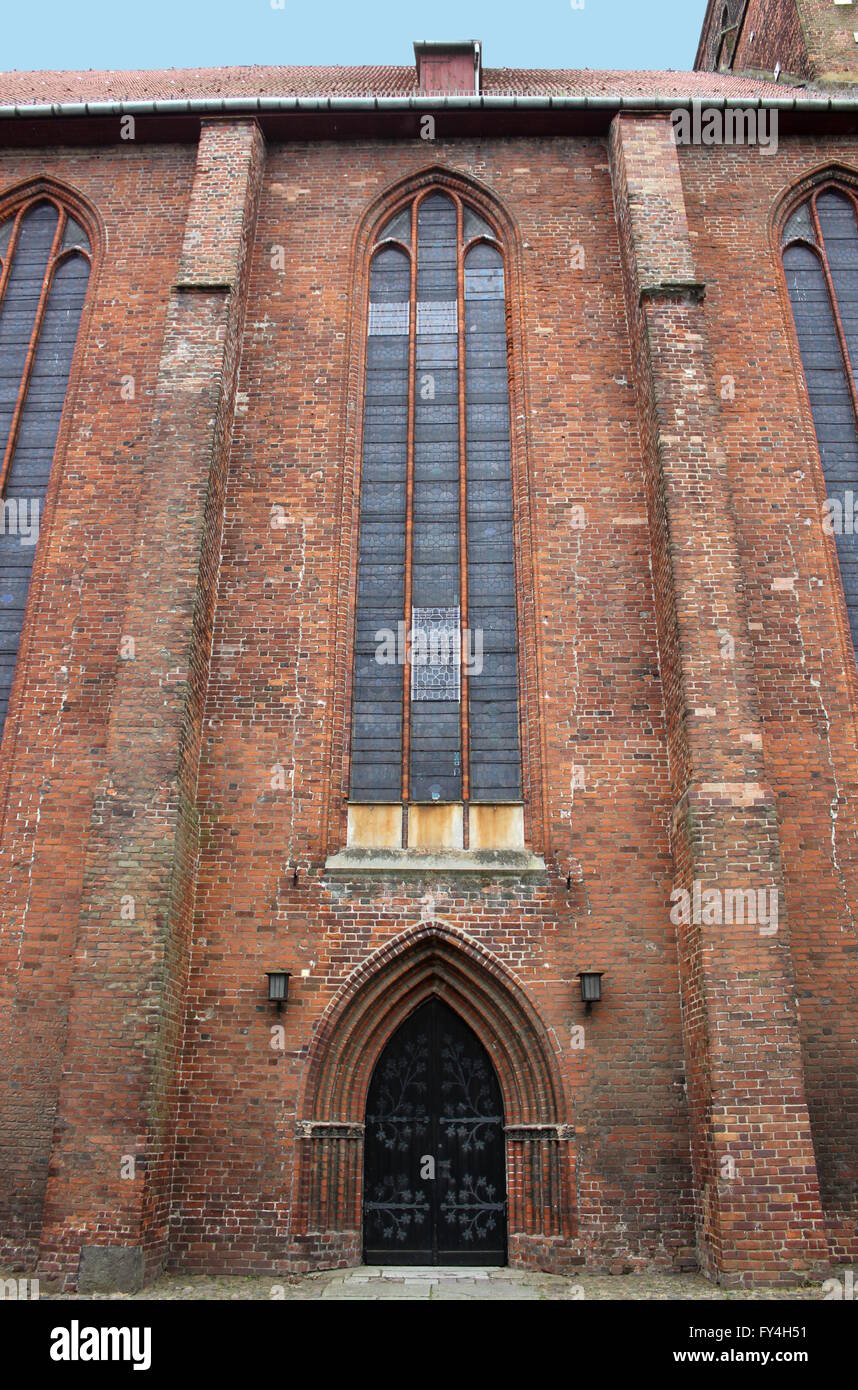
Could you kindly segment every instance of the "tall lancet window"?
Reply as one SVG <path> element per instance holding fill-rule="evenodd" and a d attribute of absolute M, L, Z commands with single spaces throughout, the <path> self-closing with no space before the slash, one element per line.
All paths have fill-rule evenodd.
<path fill-rule="evenodd" d="M 858 392 L 856 388 L 858 354 L 858 204 L 851 192 L 828 186 L 817 191 L 790 216 L 783 231 L 783 260 L 828 495 L 823 522 L 824 527 L 835 539 L 853 642 L 858 651 Z"/>
<path fill-rule="evenodd" d="M 18 207 L 0 226 L 0 520 L 0 734 L 5 720 L 19 645 L 40 522 L 91 265 L 90 243 L 84 229 L 58 202 L 40 196 Z"/>
<path fill-rule="evenodd" d="M 431 189 L 398 210 L 377 235 L 371 266 L 367 331 L 357 615 L 350 794 L 352 802 L 518 802 L 521 796 L 516 597 L 504 259 L 496 231 L 473 209 L 447 193 Z"/>

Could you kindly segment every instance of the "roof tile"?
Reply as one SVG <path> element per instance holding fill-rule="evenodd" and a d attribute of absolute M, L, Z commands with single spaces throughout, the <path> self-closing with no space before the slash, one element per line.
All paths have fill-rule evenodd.
<path fill-rule="evenodd" d="M 418 94 L 414 66 L 261 66 L 124 71 L 16 71 L 0 73 L 0 104 L 48 104 L 56 102 L 274 96 L 406 96 Z M 662 96 L 691 97 L 784 95 L 784 87 L 762 80 L 712 72 L 655 71 L 546 70 L 500 68 L 483 70 L 483 91 L 485 95 Z"/>

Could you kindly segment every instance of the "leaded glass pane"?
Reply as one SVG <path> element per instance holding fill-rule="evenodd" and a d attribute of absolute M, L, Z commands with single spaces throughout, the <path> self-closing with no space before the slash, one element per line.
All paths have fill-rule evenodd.
<path fill-rule="evenodd" d="M 363 440 L 362 485 L 353 702 L 351 796 L 364 801 L 399 801 L 401 791 L 403 666 L 399 653 L 405 598 L 405 550 L 408 414 L 408 369 L 410 262 L 403 252 L 390 247 L 374 257 L 371 270 Z"/>
<path fill-rule="evenodd" d="M 60 215 L 54 204 L 44 200 L 32 206 L 23 214 L 0 312 L 0 462 L 7 450 L 17 407 L 19 411 L 0 519 L 0 733 L 5 720 L 23 624 L 41 514 L 50 475 L 89 276 L 89 260 L 75 253 L 51 268 L 50 257 Z M 25 396 L 18 406 L 24 369 L 32 346 L 33 358 Z M 14 219 L 9 218 L 0 230 L 0 247 L 8 248 Z M 76 226 L 76 244 L 88 250 L 86 234 Z M 44 309 L 39 320 L 40 300 Z"/>
<path fill-rule="evenodd" d="M 456 608 L 413 608 L 412 613 L 411 651 L 412 701 L 460 701 L 461 639 L 460 609 Z"/>
<path fill-rule="evenodd" d="M 517 800 L 520 796 L 517 623 L 503 261 L 498 249 L 481 243 L 470 250 L 465 266 L 466 323 L 468 590 L 471 660 L 469 674 L 470 783 L 472 800 L 494 801 Z"/>
<path fill-rule="evenodd" d="M 850 525 L 833 526 L 853 642 L 858 651 L 858 535 L 852 525 L 852 500 L 858 493 L 858 429 L 832 307 L 820 257 L 804 245 L 792 245 L 784 253 L 784 268 L 794 313 L 795 323 L 830 505 L 842 520 L 848 507 Z"/>
<path fill-rule="evenodd" d="M 380 232 L 376 240 L 380 242 L 387 239 L 396 239 L 410 246 L 411 236 L 411 209 L 409 206 L 393 216 L 385 225 Z"/>
<path fill-rule="evenodd" d="M 816 245 L 816 236 L 809 203 L 804 203 L 790 217 L 784 227 L 782 240 L 784 245 L 794 239 L 804 239 Z"/>

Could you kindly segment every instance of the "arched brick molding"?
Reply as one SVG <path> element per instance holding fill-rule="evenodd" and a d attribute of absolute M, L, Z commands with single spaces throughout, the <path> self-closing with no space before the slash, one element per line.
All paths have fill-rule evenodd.
<path fill-rule="evenodd" d="M 364 1117 L 367 1092 L 374 1065 L 389 1038 L 412 1011 L 434 994 L 441 998 L 469 1024 L 492 1058 L 504 1098 L 509 1216 L 509 1263 L 560 1269 L 567 1263 L 576 1226 L 572 1131 L 554 1049 L 539 1015 L 518 980 L 496 956 L 465 933 L 433 921 L 409 929 L 373 953 L 346 981 L 322 1017 L 312 1044 L 299 1112 L 297 1158 L 299 1193 L 296 1250 L 314 1263 L 343 1263 L 360 1260 Z"/>
<path fill-rule="evenodd" d="M 95 205 L 75 185 L 41 174 L 18 181 L 0 190 L 0 218 L 5 219 L 24 205 L 44 199 L 60 206 L 86 229 L 90 243 L 94 271 L 103 259 L 106 248 L 106 229 Z"/>

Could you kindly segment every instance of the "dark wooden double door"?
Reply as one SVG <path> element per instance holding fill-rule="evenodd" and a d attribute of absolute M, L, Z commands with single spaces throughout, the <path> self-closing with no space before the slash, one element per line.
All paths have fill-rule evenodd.
<path fill-rule="evenodd" d="M 410 1015 L 388 1042 L 372 1074 L 366 1113 L 364 1191 L 364 1257 L 368 1264 L 501 1265 L 506 1261 L 506 1190 L 503 1111 L 500 1088 L 489 1055 L 471 1029 L 441 999 L 433 998 Z"/>

